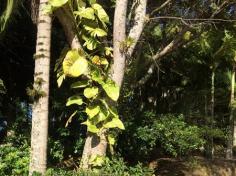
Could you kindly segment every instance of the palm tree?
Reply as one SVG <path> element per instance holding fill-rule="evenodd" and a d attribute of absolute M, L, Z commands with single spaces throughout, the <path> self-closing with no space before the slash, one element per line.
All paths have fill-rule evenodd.
<path fill-rule="evenodd" d="M 35 63 L 34 86 L 33 90 L 34 94 L 34 100 L 32 116 L 32 120 L 31 143 L 31 155 L 30 162 L 29 175 L 31 175 L 35 172 L 44 175 L 46 171 L 47 157 L 47 147 L 48 129 L 49 95 L 49 84 L 50 64 L 50 60 L 51 26 L 51 16 L 43 11 L 43 8 L 48 1 L 49 0 L 40 0 L 39 11 L 37 26 L 38 31 L 37 34 L 37 38 L 35 59 Z"/>

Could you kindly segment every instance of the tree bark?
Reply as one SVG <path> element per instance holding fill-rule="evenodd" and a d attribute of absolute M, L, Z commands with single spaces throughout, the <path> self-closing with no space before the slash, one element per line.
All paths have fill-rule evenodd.
<path fill-rule="evenodd" d="M 38 31 L 37 34 L 37 38 L 35 60 L 35 64 L 34 85 L 34 89 L 40 90 L 42 94 L 38 99 L 36 99 L 33 105 L 32 120 L 31 143 L 31 153 L 30 162 L 29 175 L 31 175 L 35 172 L 40 174 L 45 175 L 47 162 L 47 150 L 48 128 L 49 96 L 49 83 L 50 65 L 50 61 L 51 27 L 51 16 L 43 13 L 43 7 L 49 0 L 40 0 L 38 21 L 37 24 Z"/>
<path fill-rule="evenodd" d="M 213 130 L 214 124 L 214 114 L 215 98 L 215 68 L 212 68 L 211 79 L 211 93 L 210 110 L 210 123 L 209 125 L 211 130 Z M 208 157 L 212 159 L 214 156 L 214 147 L 213 138 L 211 135 L 209 138 L 208 136 L 209 144 L 208 142 L 206 150 L 207 154 L 207 158 Z"/>
<path fill-rule="evenodd" d="M 82 49 L 82 47 L 79 41 L 77 34 L 77 29 L 74 22 L 73 16 L 67 8 L 68 7 L 61 7 L 63 8 L 59 8 L 55 13 L 64 30 L 67 40 L 72 49 Z"/>
<path fill-rule="evenodd" d="M 230 104 L 230 108 L 229 125 L 229 135 L 227 148 L 226 153 L 226 158 L 228 159 L 232 159 L 233 157 L 233 145 L 234 147 L 236 143 L 235 142 L 235 133 L 234 135 L 235 131 L 234 118 L 234 110 L 235 110 L 234 106 L 234 102 L 235 100 L 234 96 L 235 88 L 234 90 L 235 84 L 235 67 L 234 65 L 233 70 L 231 77 L 231 89 Z"/>
<path fill-rule="evenodd" d="M 136 9 L 135 8 L 134 24 L 132 28 L 130 30 L 128 37 L 132 38 L 134 41 L 134 42 L 129 48 L 127 54 L 128 56 L 132 56 L 133 53 L 138 41 L 139 40 L 143 30 L 145 24 L 146 12 L 147 4 L 147 0 L 143 0 L 141 1 L 135 2 L 138 3 Z"/>

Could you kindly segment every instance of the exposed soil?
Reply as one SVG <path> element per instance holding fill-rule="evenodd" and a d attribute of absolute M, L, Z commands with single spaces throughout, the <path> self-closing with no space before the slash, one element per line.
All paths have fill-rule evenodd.
<path fill-rule="evenodd" d="M 163 158 L 156 161 L 151 162 L 149 165 L 151 168 L 155 168 L 155 174 L 158 176 L 236 176 L 236 160 L 229 160 L 218 158 L 219 159 L 216 158 L 212 160 L 206 159 L 202 157 L 195 157 L 185 160 L 177 159 Z"/>

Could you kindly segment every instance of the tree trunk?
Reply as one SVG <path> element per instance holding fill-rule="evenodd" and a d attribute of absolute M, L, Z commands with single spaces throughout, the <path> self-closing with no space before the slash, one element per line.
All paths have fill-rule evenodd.
<path fill-rule="evenodd" d="M 48 117 L 49 105 L 48 107 L 49 101 L 49 85 L 50 63 L 50 54 L 51 32 L 51 16 L 43 13 L 43 7 L 47 2 L 49 0 L 40 0 L 38 21 L 37 25 L 38 29 L 37 36 L 36 52 L 35 57 L 35 64 L 34 85 L 34 89 L 38 92 L 39 96 L 35 101 L 33 105 L 32 120 L 31 143 L 31 155 L 30 162 L 29 175 L 31 175 L 35 172 L 40 174 L 45 175 L 46 170 L 47 158 L 47 150 L 48 128 Z"/>
<path fill-rule="evenodd" d="M 126 17 L 128 0 L 117 0 L 116 5 L 114 19 L 113 43 L 114 51 L 113 56 L 114 54 L 114 62 L 111 69 L 111 76 L 113 80 L 117 85 L 121 87 L 123 80 L 125 69 L 125 53 L 121 51 L 120 46 L 121 42 L 124 42 L 126 38 Z M 84 147 L 84 149 L 81 161 L 80 168 L 82 169 L 86 169 L 90 168 L 89 162 L 89 159 L 92 155 L 105 156 L 107 147 L 106 130 L 104 130 L 98 138 L 98 136 L 94 134 L 88 133 L 87 136 Z"/>
<path fill-rule="evenodd" d="M 230 108 L 229 125 L 229 135 L 227 149 L 226 154 L 226 158 L 228 159 L 232 159 L 233 157 L 233 146 L 235 146 L 235 133 L 234 135 L 235 131 L 234 118 L 234 93 L 235 89 L 234 91 L 235 83 L 235 68 L 234 66 L 233 71 L 231 77 L 231 89 L 230 104 Z"/>
<path fill-rule="evenodd" d="M 216 69 L 212 68 L 211 79 L 211 94 L 210 111 L 211 111 L 210 114 L 210 129 L 213 130 L 214 126 L 214 114 L 215 98 L 215 70 Z M 211 136 L 210 135 L 207 147 L 207 157 L 211 158 L 212 159 L 214 155 L 214 150 L 213 137 Z"/>

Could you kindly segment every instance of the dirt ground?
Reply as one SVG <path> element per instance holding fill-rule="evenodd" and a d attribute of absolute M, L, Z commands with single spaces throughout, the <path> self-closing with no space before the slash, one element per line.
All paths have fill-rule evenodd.
<path fill-rule="evenodd" d="M 218 158 L 212 159 L 214 160 L 209 160 L 202 157 L 193 157 L 191 158 L 186 160 L 180 159 L 175 159 L 165 158 L 159 159 L 150 163 L 148 167 L 155 168 L 155 174 L 158 176 L 236 176 L 236 160 L 227 160 Z"/>

